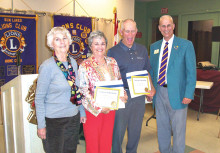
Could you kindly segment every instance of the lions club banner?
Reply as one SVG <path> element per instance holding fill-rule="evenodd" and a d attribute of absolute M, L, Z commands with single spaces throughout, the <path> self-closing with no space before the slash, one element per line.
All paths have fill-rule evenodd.
<path fill-rule="evenodd" d="M 69 50 L 69 54 L 77 61 L 78 65 L 85 59 L 90 56 L 91 53 L 88 50 L 88 37 L 90 33 L 92 30 L 92 25 L 91 18 L 87 17 L 76 17 L 64 16 L 54 15 L 54 27 L 60 26 L 64 27 L 69 30 L 69 31 L 71 34 L 73 42 L 72 43 Z"/>
<path fill-rule="evenodd" d="M 20 70 L 21 74 L 32 74 L 36 73 L 37 61 L 36 56 L 37 58 L 36 41 L 36 16 L 34 15 L 7 14 L 5 14 L 1 13 L 0 16 L 0 86 L 1 86 L 17 76 L 18 74 L 18 66 L 20 66 Z"/>

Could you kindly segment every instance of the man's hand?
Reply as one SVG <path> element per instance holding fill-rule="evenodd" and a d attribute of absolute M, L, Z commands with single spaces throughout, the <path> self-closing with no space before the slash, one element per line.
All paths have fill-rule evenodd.
<path fill-rule="evenodd" d="M 189 104 L 192 100 L 188 98 L 183 98 L 183 99 L 182 103 L 185 104 Z"/>
<path fill-rule="evenodd" d="M 41 128 L 43 129 L 38 129 L 37 132 L 38 137 L 42 139 L 46 139 L 46 128 Z"/>
<path fill-rule="evenodd" d="M 146 95 L 146 97 L 148 101 L 152 101 L 153 97 L 156 93 L 156 91 L 154 87 L 153 88 L 152 87 L 150 91 L 147 91 L 150 93 Z"/>

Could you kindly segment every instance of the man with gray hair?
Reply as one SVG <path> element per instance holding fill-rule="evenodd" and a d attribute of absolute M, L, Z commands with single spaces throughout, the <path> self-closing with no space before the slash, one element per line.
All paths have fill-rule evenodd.
<path fill-rule="evenodd" d="M 121 145 L 123 141 L 126 129 L 128 133 L 128 140 L 126 148 L 126 153 L 136 153 L 140 136 L 143 118 L 145 111 L 145 96 L 140 96 L 135 98 L 131 98 L 126 77 L 126 73 L 136 71 L 147 70 L 148 72 L 151 68 L 149 60 L 148 55 L 147 49 L 142 45 L 135 43 L 135 38 L 137 31 L 136 22 L 131 19 L 126 19 L 122 24 L 120 32 L 123 38 L 117 45 L 113 47 L 108 51 L 107 55 L 114 58 L 117 62 L 120 69 L 121 77 L 122 75 L 123 84 L 128 96 L 128 100 L 125 105 L 125 109 L 120 109 L 116 111 L 115 119 L 113 136 L 112 153 L 122 153 Z M 153 97 L 155 93 L 155 89 L 152 85 L 150 93 L 149 97 Z"/>
<path fill-rule="evenodd" d="M 156 42 L 151 45 L 150 50 L 150 61 L 152 68 L 151 75 L 154 86 L 157 92 L 153 99 L 155 106 L 157 122 L 157 126 L 159 149 L 161 153 L 184 153 L 185 147 L 185 135 L 186 129 L 187 109 L 188 105 L 194 97 L 194 93 L 196 82 L 196 64 L 195 53 L 194 48 L 192 42 L 175 36 L 174 31 L 175 25 L 171 16 L 165 15 L 160 18 L 158 27 L 160 31 L 163 36 L 163 39 Z M 173 147 L 171 147 L 171 137 L 173 133 Z"/>

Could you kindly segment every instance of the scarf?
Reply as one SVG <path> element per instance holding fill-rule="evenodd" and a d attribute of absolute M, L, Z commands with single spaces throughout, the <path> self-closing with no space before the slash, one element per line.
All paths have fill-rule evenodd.
<path fill-rule="evenodd" d="M 66 69 L 62 62 L 59 61 L 55 53 L 54 54 L 54 58 L 57 65 L 61 70 L 63 73 L 66 79 L 71 87 L 71 96 L 70 101 L 77 106 L 82 104 L 81 99 L 82 99 L 82 95 L 79 90 L 79 88 L 75 83 L 75 73 L 71 64 L 71 61 L 69 55 L 67 56 L 68 68 L 69 69 Z"/>

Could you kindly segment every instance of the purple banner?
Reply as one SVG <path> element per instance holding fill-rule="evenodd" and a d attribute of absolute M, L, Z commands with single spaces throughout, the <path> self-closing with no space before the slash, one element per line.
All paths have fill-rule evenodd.
<path fill-rule="evenodd" d="M 1 13 L 0 13 L 0 40 L 1 38 L 0 45 L 0 86 L 1 86 L 14 78 L 18 75 L 18 66 L 20 66 L 20 70 L 19 70 L 21 74 L 36 74 L 37 62 L 36 37 L 36 16 L 34 15 L 7 14 Z"/>
<path fill-rule="evenodd" d="M 78 65 L 92 53 L 89 53 L 88 50 L 88 37 L 91 31 L 92 31 L 92 27 L 91 18 L 89 17 L 78 17 L 64 16 L 54 15 L 54 27 L 60 26 L 64 27 L 69 30 L 69 31 L 71 34 L 73 42 L 72 43 L 69 50 L 69 54 L 77 61 Z"/>

